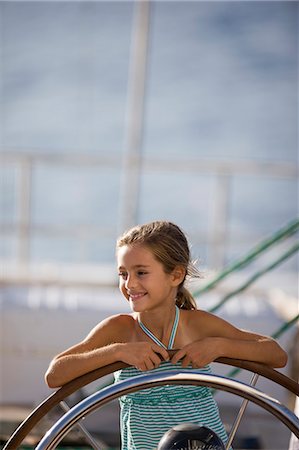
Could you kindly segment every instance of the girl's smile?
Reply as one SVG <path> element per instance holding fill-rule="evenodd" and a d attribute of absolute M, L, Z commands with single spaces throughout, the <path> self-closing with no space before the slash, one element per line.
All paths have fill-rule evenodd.
<path fill-rule="evenodd" d="M 130 300 L 134 301 L 138 300 L 146 295 L 146 293 L 142 294 L 144 293 L 140 294 L 135 294 L 129 293 L 129 296 Z"/>

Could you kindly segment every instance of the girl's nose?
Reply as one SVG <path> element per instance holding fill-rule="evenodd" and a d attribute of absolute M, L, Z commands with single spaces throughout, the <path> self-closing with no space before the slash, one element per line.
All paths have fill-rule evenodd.
<path fill-rule="evenodd" d="M 130 277 L 128 274 L 126 281 L 125 280 L 125 285 L 126 289 L 132 289 L 135 285 L 136 283 L 134 278 L 131 274 Z"/>

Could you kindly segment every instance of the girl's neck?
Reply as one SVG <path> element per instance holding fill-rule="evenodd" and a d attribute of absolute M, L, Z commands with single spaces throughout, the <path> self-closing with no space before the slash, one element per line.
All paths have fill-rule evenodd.
<path fill-rule="evenodd" d="M 143 312 L 138 314 L 139 319 L 145 326 L 149 330 L 162 342 L 168 342 L 176 314 L 176 308 L 174 302 L 172 307 L 162 308 L 157 309 Z"/>

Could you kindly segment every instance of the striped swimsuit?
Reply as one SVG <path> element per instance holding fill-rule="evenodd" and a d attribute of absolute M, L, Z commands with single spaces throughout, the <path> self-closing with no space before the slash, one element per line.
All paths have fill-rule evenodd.
<path fill-rule="evenodd" d="M 209 427 L 218 434 L 221 439 L 226 442 L 227 436 L 219 415 L 218 408 L 208 387 L 181 385 L 168 385 L 146 389 L 120 397 L 120 420 L 122 444 L 122 450 L 155 450 L 163 434 L 175 425 L 187 422 Z M 115 383 L 145 373 L 133 367 L 129 367 L 114 373 Z M 163 361 L 159 367 L 149 371 L 146 373 L 157 373 L 172 369 L 178 369 L 182 372 L 188 372 L 188 368 L 182 368 L 180 362 L 173 364 L 168 361 Z M 172 349 L 179 320 L 179 308 L 176 307 L 176 315 L 171 334 L 168 349 Z M 166 348 L 145 326 L 141 321 L 138 322 L 142 329 L 156 344 Z M 201 373 L 212 373 L 209 365 L 197 371 Z"/>

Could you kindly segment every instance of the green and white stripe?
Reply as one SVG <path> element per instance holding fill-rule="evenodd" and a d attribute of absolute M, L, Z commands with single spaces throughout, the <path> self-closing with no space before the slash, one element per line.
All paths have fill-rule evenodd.
<path fill-rule="evenodd" d="M 219 415 L 219 410 L 209 388 L 203 387 L 183 385 L 165 385 L 138 391 L 121 397 L 120 402 L 121 411 L 120 420 L 122 443 L 122 450 L 152 450 L 156 449 L 161 438 L 168 430 L 174 426 L 185 422 L 207 426 L 219 435 L 223 442 L 227 442 L 227 436 Z M 167 347 L 139 320 L 140 327 L 155 343 L 165 348 L 172 349 L 179 321 L 180 311 L 176 306 L 176 312 L 169 342 Z M 115 382 L 123 381 L 142 374 L 142 372 L 132 366 L 114 373 Z M 163 361 L 158 368 L 148 371 L 149 374 L 178 369 L 183 372 L 188 372 L 189 368 L 181 368 L 181 361 L 174 365 L 169 361 Z M 196 372 L 203 373 L 211 373 L 210 367 L 206 366 Z"/>
<path fill-rule="evenodd" d="M 120 402 L 121 412 L 120 419 L 122 442 L 122 450 L 152 450 L 156 448 L 163 434 L 175 425 L 187 422 L 207 426 L 217 433 L 224 443 L 227 441 L 227 436 L 219 415 L 219 410 L 209 388 L 184 385 L 180 386 L 174 385 L 167 385 L 143 390 L 121 397 Z M 128 379 L 144 373 L 134 368 L 130 367 L 114 373 L 116 382 Z M 179 369 L 183 372 L 187 372 L 189 368 L 182 368 L 180 363 L 174 364 L 168 361 L 162 362 L 159 367 L 146 373 L 155 373 L 173 369 Z M 207 366 L 197 371 L 200 373 L 211 373 L 211 367 Z"/>

